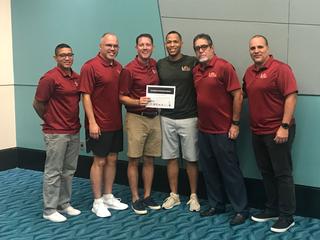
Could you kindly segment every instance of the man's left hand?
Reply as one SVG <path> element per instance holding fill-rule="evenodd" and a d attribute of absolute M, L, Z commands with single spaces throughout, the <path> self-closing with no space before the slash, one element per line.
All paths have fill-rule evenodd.
<path fill-rule="evenodd" d="M 239 133 L 239 126 L 232 124 L 229 130 L 228 135 L 229 138 L 234 140 L 235 139 L 238 137 Z"/>
<path fill-rule="evenodd" d="M 284 143 L 288 141 L 289 130 L 287 129 L 285 129 L 280 126 L 276 133 L 276 135 L 274 139 L 274 140 L 277 144 L 281 144 Z"/>

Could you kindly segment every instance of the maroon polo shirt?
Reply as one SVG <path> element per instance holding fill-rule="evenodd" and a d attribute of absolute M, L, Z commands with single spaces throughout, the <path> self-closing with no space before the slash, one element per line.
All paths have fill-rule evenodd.
<path fill-rule="evenodd" d="M 116 61 L 107 61 L 98 54 L 98 55 L 84 64 L 80 73 L 80 92 L 89 94 L 91 99 L 94 114 L 97 125 L 100 127 L 101 131 L 115 131 L 122 128 L 122 122 L 121 105 L 119 101 L 119 77 L 122 67 L 120 63 Z M 89 126 L 87 117 L 85 119 L 85 126 L 88 130 Z"/>
<path fill-rule="evenodd" d="M 53 134 L 74 134 L 78 133 L 80 128 L 79 113 L 79 102 L 80 98 L 79 87 L 79 75 L 75 72 L 71 70 L 71 77 L 59 67 L 55 67 L 46 73 L 41 77 L 36 91 L 35 98 L 38 101 L 47 103 L 45 112 L 43 117 L 44 123 L 42 124 L 44 133 Z"/>
<path fill-rule="evenodd" d="M 144 64 L 138 60 L 138 56 L 136 58 L 126 65 L 120 76 L 120 94 L 126 96 L 136 99 L 140 99 L 140 97 L 146 96 L 146 85 L 159 85 L 159 79 L 156 67 L 156 62 L 154 59 L 150 59 L 148 66 Z M 147 108 L 139 106 L 126 106 L 127 112 L 137 112 L 139 113 L 143 111 L 157 111 L 153 108 Z"/>
<path fill-rule="evenodd" d="M 246 70 L 243 80 L 244 82 L 243 87 L 244 91 L 247 95 L 248 99 L 251 125 L 251 129 L 254 134 L 271 134 L 276 132 L 281 124 L 284 112 L 284 104 L 286 96 L 293 93 L 297 93 L 297 86 L 295 78 L 290 66 L 277 60 L 270 56 L 266 63 L 259 69 L 252 65 Z M 294 117 L 291 122 L 291 125 L 294 121 Z"/>
<path fill-rule="evenodd" d="M 205 67 L 199 64 L 193 69 L 194 79 L 194 83 L 197 95 L 198 117 L 198 124 L 201 131 L 212 134 L 218 134 L 227 133 L 229 130 L 231 125 L 233 112 L 233 98 L 230 92 L 241 88 L 237 75 L 232 65 L 223 59 L 216 56 L 215 55 Z"/>

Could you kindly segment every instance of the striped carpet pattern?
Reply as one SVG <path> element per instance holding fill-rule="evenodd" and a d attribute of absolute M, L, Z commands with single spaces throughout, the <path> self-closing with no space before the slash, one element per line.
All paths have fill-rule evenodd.
<path fill-rule="evenodd" d="M 111 210 L 112 216 L 108 218 L 98 218 L 91 212 L 92 200 L 92 194 L 89 179 L 74 178 L 72 204 L 82 211 L 81 215 L 74 217 L 69 217 L 65 223 L 53 223 L 42 218 L 42 172 L 16 168 L 0 172 L 0 240 L 49 240 L 53 239 L 66 240 L 121 240 L 128 239 L 133 240 L 170 239 L 185 240 L 189 239 L 214 240 L 246 240 L 320 240 L 320 220 L 311 218 L 295 217 L 296 225 L 286 233 L 276 234 L 269 230 L 272 223 L 255 223 L 248 219 L 244 225 L 233 227 L 229 227 L 229 221 L 233 213 L 229 206 L 228 213 L 213 217 L 201 218 L 198 213 L 190 213 L 186 204 L 188 197 L 181 196 L 182 204 L 170 210 L 150 211 L 147 215 L 141 216 L 134 214 L 132 210 L 117 211 Z M 114 196 L 121 198 L 123 202 L 130 202 L 130 192 L 128 187 L 114 184 Z M 167 194 L 160 192 L 154 192 L 153 196 L 160 204 Z M 200 199 L 201 207 L 206 207 L 208 201 Z M 258 210 L 250 209 L 252 214 Z"/>

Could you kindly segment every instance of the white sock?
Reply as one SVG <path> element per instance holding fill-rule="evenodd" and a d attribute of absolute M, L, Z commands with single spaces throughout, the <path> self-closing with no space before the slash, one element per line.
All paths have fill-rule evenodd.
<path fill-rule="evenodd" d="M 108 194 L 103 194 L 103 197 L 106 199 L 110 199 L 114 197 L 112 193 Z"/>
<path fill-rule="evenodd" d="M 94 205 L 95 203 L 99 203 L 104 200 L 103 199 L 103 198 L 102 197 L 94 199 Z"/>

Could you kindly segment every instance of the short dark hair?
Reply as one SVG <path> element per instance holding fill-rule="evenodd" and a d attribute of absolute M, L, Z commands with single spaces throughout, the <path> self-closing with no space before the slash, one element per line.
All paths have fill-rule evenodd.
<path fill-rule="evenodd" d="M 266 37 L 262 35 L 258 34 L 253 36 L 252 36 L 250 40 L 252 40 L 254 38 L 263 38 L 265 41 L 267 47 L 268 45 L 268 41 Z"/>
<path fill-rule="evenodd" d="M 201 34 L 196 35 L 193 40 L 193 46 L 195 46 L 195 42 L 199 39 L 203 39 L 207 40 L 207 41 L 210 47 L 211 45 L 212 47 L 213 43 L 211 37 L 207 34 L 203 33 L 199 33 Z"/>
<path fill-rule="evenodd" d="M 176 31 L 173 30 L 173 31 L 168 32 L 166 35 L 166 40 L 168 36 L 168 35 L 173 34 L 177 34 L 179 37 L 181 41 L 182 39 L 182 37 L 180 33 Z"/>
<path fill-rule="evenodd" d="M 57 56 L 59 50 L 63 48 L 68 48 L 72 49 L 69 45 L 64 43 L 62 43 L 58 44 L 55 48 L 55 55 Z"/>
<path fill-rule="evenodd" d="M 145 37 L 150 39 L 152 44 L 153 44 L 153 38 L 151 34 L 147 33 L 143 33 L 139 35 L 136 37 L 136 45 L 138 45 L 138 42 L 140 38 Z"/>

